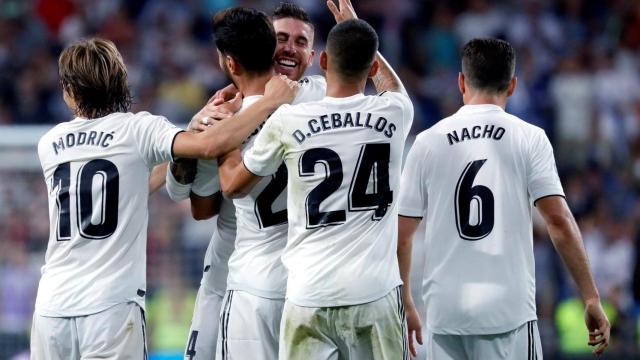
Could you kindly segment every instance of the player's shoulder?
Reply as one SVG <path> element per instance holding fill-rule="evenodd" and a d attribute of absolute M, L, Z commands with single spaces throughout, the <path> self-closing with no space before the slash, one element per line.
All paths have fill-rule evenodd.
<path fill-rule="evenodd" d="M 168 121 L 165 116 L 160 115 L 156 115 L 151 113 L 147 111 L 139 111 L 141 112 L 131 113 L 132 112 L 126 113 L 121 113 L 122 117 L 123 120 L 130 121 L 138 121 L 142 120 L 147 121 Z"/>
<path fill-rule="evenodd" d="M 326 88 L 326 80 L 324 76 L 318 75 L 309 75 L 301 78 L 298 82 L 299 83 L 301 87 L 322 87 Z"/>
<path fill-rule="evenodd" d="M 529 138 L 542 136 L 546 136 L 545 130 L 540 127 L 528 122 L 513 114 L 505 112 L 504 113 L 505 122 L 511 125 L 519 130 L 525 138 Z"/>
<path fill-rule="evenodd" d="M 319 100 L 326 96 L 326 81 L 324 77 L 316 75 L 306 76 L 298 81 L 300 87 L 296 96 L 296 97 L 293 101 L 294 104 L 304 103 Z"/>
<path fill-rule="evenodd" d="M 66 133 L 69 128 L 72 121 L 66 121 L 68 122 L 63 122 L 56 125 L 41 136 L 38 142 L 38 153 L 42 154 L 44 148 L 50 146 L 51 143 L 56 141 L 62 134 Z M 78 121 L 77 119 L 73 121 Z"/>
<path fill-rule="evenodd" d="M 412 103 L 408 95 L 404 93 L 400 92 L 392 91 L 383 91 L 375 95 L 369 95 L 366 97 L 373 101 L 381 102 L 385 103 L 389 106 L 397 106 L 403 108 L 412 108 Z"/>

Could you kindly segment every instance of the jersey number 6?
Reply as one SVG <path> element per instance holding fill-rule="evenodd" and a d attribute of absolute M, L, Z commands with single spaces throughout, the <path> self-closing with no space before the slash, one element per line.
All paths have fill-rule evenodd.
<path fill-rule="evenodd" d="M 455 193 L 455 210 L 456 224 L 459 235 L 463 240 L 476 241 L 482 239 L 490 234 L 494 225 L 494 195 L 488 187 L 481 185 L 472 185 L 477 174 L 488 159 L 469 161 L 457 182 Z"/>

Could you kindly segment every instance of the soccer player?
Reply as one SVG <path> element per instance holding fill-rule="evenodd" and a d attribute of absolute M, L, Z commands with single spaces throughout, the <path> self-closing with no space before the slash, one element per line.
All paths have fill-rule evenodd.
<path fill-rule="evenodd" d="M 49 195 L 50 236 L 37 297 L 31 336 L 32 357 L 38 359 L 125 358 L 146 356 L 144 328 L 144 299 L 146 291 L 146 246 L 147 206 L 149 175 L 152 167 L 175 156 L 188 157 L 214 158 L 238 146 L 261 123 L 254 118 L 267 116 L 284 101 L 290 101 L 296 93 L 297 84 L 283 77 L 275 77 L 268 85 L 263 98 L 244 113 L 219 122 L 206 131 L 198 134 L 183 132 L 163 118 L 145 112 L 127 113 L 131 99 L 127 83 L 127 74 L 122 58 L 113 43 L 100 39 L 88 39 L 66 48 L 59 57 L 59 71 L 65 102 L 75 115 L 75 120 L 57 125 L 39 140 L 38 151 Z"/>
<path fill-rule="evenodd" d="M 589 332 L 589 344 L 597 346 L 594 352 L 600 355 L 608 345 L 610 326 L 601 306 L 578 228 L 566 203 L 556 168 L 551 145 L 543 130 L 505 112 L 506 101 L 516 88 L 514 50 L 508 42 L 495 39 L 474 39 L 466 44 L 462 52 L 462 70 L 457 80 L 464 104 L 457 112 L 419 135 L 408 155 L 402 178 L 399 215 L 399 242 L 410 250 L 411 238 L 421 218 L 426 217 L 426 261 L 425 277 L 427 333 L 427 345 L 432 359 L 542 359 L 542 353 L 536 319 L 534 262 L 531 213 L 532 205 L 537 207 L 545 221 L 554 246 L 565 263 L 577 285 L 585 305 L 585 319 Z"/>
<path fill-rule="evenodd" d="M 280 170 L 283 160 L 288 174 L 288 209 L 289 236 L 282 260 L 288 270 L 287 297 L 281 325 L 280 359 L 324 359 L 343 358 L 366 359 L 408 359 L 403 298 L 412 299 L 402 289 L 396 253 L 397 227 L 397 196 L 404 143 L 412 122 L 413 108 L 399 79 L 380 55 L 376 57 L 378 41 L 375 31 L 365 22 L 357 19 L 349 1 L 340 0 L 340 10 L 331 2 L 329 6 L 339 23 L 328 33 L 326 49 L 320 56 L 320 67 L 326 71 L 327 97 L 319 101 L 282 107 L 269 118 L 255 140 L 255 145 L 244 154 L 242 169 L 226 189 L 229 194 L 240 196 L 248 192 L 256 181 Z M 379 95 L 366 97 L 363 93 L 368 77 L 372 77 Z M 408 309 L 417 318 L 413 304 L 409 302 Z"/>
<path fill-rule="evenodd" d="M 236 232 L 235 208 L 231 200 L 220 196 L 219 191 L 217 160 L 198 160 L 197 171 L 192 181 L 189 177 L 182 179 L 187 167 L 174 166 L 167 176 L 167 189 L 171 197 L 175 200 L 190 198 L 194 217 L 199 220 L 213 217 L 219 211 L 215 229 L 205 255 L 203 275 L 198 293 L 185 353 L 185 359 L 212 359 L 215 353 L 219 324 L 218 317 L 227 285 L 228 259 L 233 251 Z M 314 53 L 313 48 L 314 28 L 307 14 L 297 5 L 283 2 L 273 11 L 272 20 L 277 40 L 274 59 L 274 70 L 293 80 L 300 81 L 306 69 L 312 64 Z M 210 106 L 204 111 L 194 116 L 192 127 L 202 130 L 207 128 L 202 121 L 206 115 L 206 120 L 224 118 L 237 109 L 235 104 L 229 106 L 215 102 L 215 106 Z M 303 87 L 311 87 L 313 92 L 324 94 L 326 90 L 326 84 L 322 76 L 310 76 L 302 79 Z M 215 99 L 230 99 L 235 103 L 239 99 L 235 85 L 231 85 L 214 95 Z M 243 44 L 259 55 L 270 50 L 256 48 L 254 43 L 249 44 L 242 40 L 238 46 Z M 255 31 L 243 26 L 249 32 Z"/>
<path fill-rule="evenodd" d="M 275 176 L 261 181 L 246 198 L 235 200 L 237 230 L 234 249 L 228 264 L 227 290 L 220 319 L 221 323 L 216 348 L 216 358 L 221 359 L 231 358 L 274 359 L 278 353 L 279 326 L 286 287 L 286 272 L 279 258 L 286 242 L 287 227 L 286 194 L 287 176 L 284 167 Z M 214 29 L 221 65 L 243 96 L 243 109 L 262 97 L 266 81 L 274 75 L 273 56 L 277 43 L 276 33 L 266 17 L 263 28 L 259 31 L 254 30 L 250 32 L 244 24 L 248 18 L 260 13 L 247 9 L 235 8 L 216 15 Z M 242 162 L 241 154 L 251 147 L 259 130 L 252 134 L 242 146 L 218 159 L 220 183 L 223 191 Z M 326 91 L 324 86 L 315 86 L 316 82 L 304 81 L 294 102 L 298 103 L 323 98 Z M 256 51 L 254 43 L 259 35 L 263 44 L 271 44 L 269 51 Z"/>

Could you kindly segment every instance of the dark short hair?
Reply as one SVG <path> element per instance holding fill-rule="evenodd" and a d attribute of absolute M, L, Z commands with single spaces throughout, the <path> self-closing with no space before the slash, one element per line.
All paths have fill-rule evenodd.
<path fill-rule="evenodd" d="M 272 17 L 273 20 L 276 20 L 284 18 L 291 18 L 299 20 L 309 25 L 314 30 L 314 26 L 309 16 L 303 8 L 296 4 L 291 3 L 287 2 L 282 2 L 273 10 Z"/>
<path fill-rule="evenodd" d="M 132 100 L 127 80 L 127 72 L 121 55 L 111 41 L 99 38 L 91 38 L 73 44 L 63 50 L 58 60 L 59 74 L 63 88 L 72 97 L 76 104 L 76 115 L 91 118 L 99 118 L 115 112 L 127 112 Z"/>
<path fill-rule="evenodd" d="M 327 37 L 326 49 L 329 56 L 329 61 L 336 67 L 336 71 L 342 76 L 351 80 L 358 80 L 366 76 L 375 59 L 375 56 L 378 49 L 378 37 L 375 31 L 366 21 L 358 19 L 354 19 L 341 22 L 334 26 L 330 31 Z"/>
<path fill-rule="evenodd" d="M 466 43 L 462 51 L 462 71 L 468 84 L 475 89 L 498 93 L 506 91 L 515 73 L 515 52 L 512 46 L 506 41 L 498 39 L 488 38 L 484 39 L 474 39 Z"/>
<path fill-rule="evenodd" d="M 250 8 L 234 7 L 216 13 L 213 18 L 213 34 L 217 48 L 222 53 L 232 57 L 249 73 L 263 73 L 270 70 L 273 64 L 273 57 L 276 47 L 276 36 L 271 22 L 265 13 Z"/>

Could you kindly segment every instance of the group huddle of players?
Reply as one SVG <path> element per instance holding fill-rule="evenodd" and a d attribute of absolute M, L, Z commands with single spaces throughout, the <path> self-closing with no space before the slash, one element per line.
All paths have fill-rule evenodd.
<path fill-rule="evenodd" d="M 161 117 L 144 112 L 127 113 L 131 101 L 123 59 L 111 42 L 101 39 L 84 40 L 63 50 L 58 65 L 65 100 L 76 119 L 58 125 L 42 137 L 37 148 L 48 189 L 51 233 L 34 313 L 31 344 L 33 359 L 146 358 L 144 314 L 147 210 L 148 193 L 166 178 L 167 191 L 174 201 L 190 199 L 193 217 L 201 220 L 217 215 L 217 224 L 205 256 L 203 272 L 184 359 L 406 359 L 416 354 L 414 339 L 422 344 L 423 329 L 409 286 L 412 238 L 422 218 L 426 224 L 424 285 L 427 323 L 425 330 L 428 357 L 435 359 L 542 359 L 536 319 L 531 223 L 532 203 L 538 207 L 546 221 L 554 244 L 574 277 L 585 302 L 589 341 L 600 354 L 608 344 L 610 326 L 601 308 L 581 240 L 563 196 L 550 143 L 542 130 L 504 112 L 506 99 L 515 90 L 515 55 L 509 43 L 493 39 L 475 39 L 464 46 L 459 84 L 465 105 L 456 113 L 418 136 L 402 170 L 403 149 L 413 121 L 413 106 L 398 76 L 378 52 L 378 37 L 372 27 L 357 17 L 350 1 L 326 2 L 337 23 L 331 30 L 318 62 L 326 77 L 303 75 L 314 59 L 314 26 L 302 8 L 282 3 L 270 16 L 249 8 L 229 8 L 213 16 L 213 33 L 220 65 L 233 84 L 219 91 L 192 119 L 186 132 Z M 363 95 L 368 78 L 373 81 L 377 95 Z"/>

